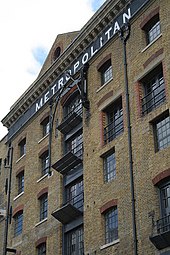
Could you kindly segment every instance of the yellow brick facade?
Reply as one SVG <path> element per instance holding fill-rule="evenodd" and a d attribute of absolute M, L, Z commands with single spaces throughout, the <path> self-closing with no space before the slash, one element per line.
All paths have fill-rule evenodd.
<path fill-rule="evenodd" d="M 37 255 L 37 243 L 46 240 L 46 255 L 79 255 L 83 254 L 90 255 L 117 255 L 132 254 L 147 255 L 170 254 L 170 249 L 168 245 L 162 249 L 157 249 L 150 240 L 153 231 L 152 220 L 156 221 L 161 218 L 159 195 L 159 184 L 163 181 L 170 181 L 170 146 L 155 152 L 153 123 L 165 112 L 169 112 L 170 106 L 170 62 L 169 58 L 170 48 L 169 40 L 170 32 L 170 21 L 169 14 L 170 4 L 169 0 L 149 0 L 130 21 L 131 27 L 131 33 L 126 45 L 127 55 L 127 68 L 129 91 L 133 168 L 137 243 L 137 254 L 134 253 L 131 186 L 129 163 L 128 142 L 128 134 L 123 55 L 123 44 L 117 34 L 90 59 L 87 77 L 89 109 L 83 108 L 83 118 L 82 122 L 83 136 L 83 170 L 84 192 L 83 224 L 84 234 L 84 253 L 68 253 L 64 248 L 66 244 L 66 229 L 73 229 L 81 224 L 76 221 L 65 226 L 51 215 L 55 210 L 63 207 L 64 186 L 66 182 L 70 183 L 70 177 L 75 180 L 73 175 L 67 177 L 51 168 L 52 174 L 41 177 L 41 153 L 49 148 L 49 135 L 42 137 L 42 119 L 50 114 L 50 107 L 48 102 L 41 107 L 34 116 L 15 133 L 10 140 L 11 144 L 14 149 L 13 156 L 11 192 L 11 204 L 14 212 L 19 208 L 23 208 L 23 227 L 21 235 L 14 237 L 14 218 L 9 226 L 8 239 L 8 247 L 16 248 L 17 254 L 28 255 Z M 51 83 L 63 72 L 68 69 L 68 60 L 77 56 L 80 52 L 81 47 L 88 47 L 87 37 L 98 26 L 99 18 L 104 25 L 104 17 L 109 17 L 109 13 L 119 7 L 118 14 L 129 3 L 134 1 L 107 1 L 81 31 L 58 36 L 37 79 L 12 108 L 8 115 L 3 119 L 3 123 L 10 129 L 12 125 L 12 116 L 16 115 L 16 119 L 23 115 L 29 105 L 33 104 L 37 98 L 41 96 Z M 166 98 L 164 102 L 147 114 L 141 115 L 140 85 L 145 76 L 162 62 Z M 123 118 L 124 131 L 114 139 L 106 144 L 103 143 L 103 116 L 108 106 L 115 102 L 120 96 L 122 100 Z M 55 112 L 55 102 L 53 106 L 54 118 L 51 149 L 51 161 L 52 165 L 64 155 L 63 147 L 65 136 L 57 128 L 57 123 L 61 123 L 64 113 L 63 107 L 65 95 L 62 95 Z M 112 202 L 117 205 L 118 215 L 118 239 L 112 243 L 105 245 L 105 223 L 102 208 Z M 161 32 L 154 42 L 147 45 L 145 34 L 142 24 L 156 11 L 158 12 L 161 26 Z M 104 182 L 103 159 L 112 148 L 115 152 L 116 166 L 116 177 L 110 182 Z M 110 56 L 112 66 L 113 78 L 106 84 L 101 87 L 101 73 L 98 68 L 106 56 Z M 48 189 L 48 217 L 43 221 L 39 221 L 39 195 L 44 189 Z M 22 170 L 24 171 L 24 192 L 18 196 L 17 190 L 18 184 L 17 173 Z M 8 137 L 0 142 L 0 158 L 5 159 L 8 148 Z M 3 186 L 8 173 L 2 165 L 0 178 L 1 186 L 0 192 L 7 201 Z M 50 61 L 57 46 L 62 47 L 62 54 L 55 63 Z M 21 157 L 19 155 L 19 143 L 26 137 L 26 154 Z M 5 221 L 3 218 L 0 222 L 0 238 L 3 245 L 3 233 Z M 16 114 L 20 108 L 20 116 Z M 28 103 L 28 98 L 33 98 Z M 77 73 L 74 78 L 78 77 Z"/>

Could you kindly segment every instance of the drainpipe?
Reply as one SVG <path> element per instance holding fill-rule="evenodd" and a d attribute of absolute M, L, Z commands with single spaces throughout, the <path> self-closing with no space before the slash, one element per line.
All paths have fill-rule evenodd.
<path fill-rule="evenodd" d="M 52 112 L 53 104 L 53 99 L 51 99 L 49 103 L 50 108 L 49 121 L 49 147 L 48 145 L 49 149 L 48 153 L 49 157 L 49 165 L 48 174 L 50 177 L 52 173 L 51 170 L 51 151 L 52 147 L 51 149 L 52 143 L 52 133 L 53 129 L 52 131 L 53 127 L 53 116 Z"/>
<path fill-rule="evenodd" d="M 12 170 L 13 152 L 13 147 L 10 145 L 8 149 L 8 152 L 7 157 L 4 161 L 4 166 L 5 168 L 9 168 L 9 181 L 7 185 L 9 187 L 6 187 L 6 191 L 8 191 L 7 203 L 7 207 L 5 223 L 4 241 L 3 254 L 4 255 L 6 255 L 8 251 L 9 252 L 16 253 L 16 249 L 8 248 L 7 248 L 8 230 L 9 223 L 11 216 L 10 209 L 11 191 L 11 186 L 12 174 Z"/>
<path fill-rule="evenodd" d="M 135 202 L 134 183 L 133 166 L 132 147 L 131 129 L 130 112 L 129 95 L 128 84 L 127 65 L 127 58 L 126 47 L 126 43 L 129 38 L 130 34 L 130 25 L 129 23 L 125 23 L 120 29 L 119 34 L 119 36 L 123 44 L 123 49 L 124 69 L 124 79 L 125 83 L 126 103 L 126 111 L 127 117 L 128 137 L 128 149 L 129 157 L 130 177 L 130 184 L 131 190 L 132 210 L 132 218 L 133 230 L 134 250 L 134 255 L 138 255 L 138 244 L 136 226 L 136 217 Z"/>

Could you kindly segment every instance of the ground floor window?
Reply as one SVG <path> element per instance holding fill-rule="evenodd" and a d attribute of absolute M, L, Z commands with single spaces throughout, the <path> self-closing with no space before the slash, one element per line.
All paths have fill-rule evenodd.
<path fill-rule="evenodd" d="M 77 229 L 70 232 L 66 234 L 66 255 L 83 255 L 84 253 L 84 244 L 83 231 L 83 227 L 79 227 L 81 228 L 77 228 Z"/>

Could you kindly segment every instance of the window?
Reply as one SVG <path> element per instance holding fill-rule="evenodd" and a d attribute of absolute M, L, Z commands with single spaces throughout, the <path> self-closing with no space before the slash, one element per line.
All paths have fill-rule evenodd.
<path fill-rule="evenodd" d="M 165 114 L 154 124 L 156 145 L 156 150 L 161 150 L 169 146 L 170 146 L 170 118 L 169 114 Z"/>
<path fill-rule="evenodd" d="M 102 85 L 103 85 L 109 81 L 111 80 L 113 75 L 112 74 L 112 68 L 111 59 L 107 60 L 100 68 L 99 71 L 101 74 L 101 81 Z"/>
<path fill-rule="evenodd" d="M 78 209 L 82 211 L 83 209 L 83 204 L 84 198 L 83 193 L 84 189 L 83 184 L 83 180 L 80 180 L 66 188 L 66 199 L 67 203 L 69 203 L 73 205 Z"/>
<path fill-rule="evenodd" d="M 25 138 L 19 143 L 20 153 L 20 157 L 26 154 L 26 138 Z"/>
<path fill-rule="evenodd" d="M 145 77 L 142 81 L 144 93 L 144 97 L 142 99 L 142 111 L 143 115 L 144 115 L 150 112 L 164 102 L 166 97 L 165 96 L 165 87 L 163 74 L 162 65 L 160 65 L 156 68 Z"/>
<path fill-rule="evenodd" d="M 48 210 L 48 193 L 43 194 L 39 199 L 40 201 L 40 221 L 47 218 Z"/>
<path fill-rule="evenodd" d="M 117 207 L 113 207 L 113 208 L 106 212 L 105 215 L 105 241 L 106 245 L 108 243 L 114 242 L 113 241 L 118 239 L 118 214 Z"/>
<path fill-rule="evenodd" d="M 116 174 L 116 165 L 115 154 L 116 153 L 112 152 L 108 154 L 103 158 L 104 164 L 104 176 L 105 182 L 109 182 L 115 178 Z"/>
<path fill-rule="evenodd" d="M 58 46 L 55 50 L 53 57 L 53 61 L 54 61 L 60 56 L 61 52 L 61 48 Z"/>
<path fill-rule="evenodd" d="M 15 213 L 14 220 L 14 236 L 17 236 L 21 234 L 22 233 L 23 223 L 23 211 L 18 212 L 16 215 Z"/>
<path fill-rule="evenodd" d="M 37 254 L 40 255 L 46 255 L 46 243 L 44 243 L 40 244 L 37 248 Z"/>
<path fill-rule="evenodd" d="M 161 29 L 159 17 L 159 14 L 158 14 L 151 18 L 144 27 L 145 28 L 143 28 L 146 34 L 147 45 L 148 44 L 149 44 L 161 34 Z"/>
<path fill-rule="evenodd" d="M 17 176 L 18 186 L 18 194 L 22 193 L 23 191 L 24 193 L 24 171 L 20 172 Z"/>
<path fill-rule="evenodd" d="M 67 152 L 70 151 L 76 155 L 77 156 L 82 156 L 83 150 L 83 136 L 81 132 L 80 134 L 78 134 L 70 139 L 66 142 L 66 150 Z"/>
<path fill-rule="evenodd" d="M 161 213 L 161 220 L 160 218 L 157 222 L 157 229 L 158 233 L 163 233 L 167 231 L 170 231 L 170 179 L 166 181 L 161 185 L 160 186 L 160 195 Z"/>
<path fill-rule="evenodd" d="M 49 164 L 49 154 L 47 150 L 46 152 L 41 155 L 41 161 L 42 169 L 41 167 L 42 171 L 42 176 L 46 174 L 47 172 L 48 174 Z"/>
<path fill-rule="evenodd" d="M 76 113 L 80 115 L 82 114 L 82 100 L 78 94 L 71 102 L 69 99 L 69 103 L 66 105 L 64 110 L 65 114 L 64 113 L 65 118 L 69 117 L 70 116 L 74 113 Z"/>
<path fill-rule="evenodd" d="M 104 111 L 105 113 L 105 119 L 104 136 L 104 142 L 105 144 L 111 141 L 115 138 L 120 134 L 122 133 L 124 129 L 123 126 L 123 115 L 122 102 L 121 98 L 117 100 Z"/>
<path fill-rule="evenodd" d="M 66 255 L 84 255 L 84 247 L 83 228 L 81 227 L 77 229 L 66 234 Z"/>
<path fill-rule="evenodd" d="M 41 124 L 43 129 L 43 137 L 47 135 L 48 134 L 49 134 L 50 129 L 49 116 L 47 117 L 43 120 Z"/>

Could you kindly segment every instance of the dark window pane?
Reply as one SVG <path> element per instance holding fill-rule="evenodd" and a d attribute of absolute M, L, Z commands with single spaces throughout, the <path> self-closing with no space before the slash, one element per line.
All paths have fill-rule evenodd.
<path fill-rule="evenodd" d="M 38 255 L 46 255 L 46 243 L 44 243 L 40 244 L 37 248 L 38 252 Z"/>
<path fill-rule="evenodd" d="M 19 143 L 20 153 L 20 157 L 26 154 L 26 138 L 24 139 Z"/>
<path fill-rule="evenodd" d="M 68 141 L 67 140 L 66 146 L 67 152 L 70 151 L 75 154 L 75 155 L 79 157 L 82 156 L 83 150 L 83 137 L 82 133 L 74 137 Z"/>
<path fill-rule="evenodd" d="M 75 98 L 67 105 L 65 110 L 66 112 L 65 117 L 67 117 L 71 115 L 72 113 L 76 112 L 77 114 L 81 114 L 82 112 L 82 101 L 80 97 L 77 97 Z"/>
<path fill-rule="evenodd" d="M 46 218 L 47 218 L 48 208 L 48 194 L 46 194 L 41 197 L 40 198 L 40 221 Z"/>
<path fill-rule="evenodd" d="M 157 149 L 160 150 L 161 150 L 169 146 L 170 146 L 170 116 L 166 116 L 168 117 L 164 117 L 164 119 L 162 119 L 158 122 L 156 124 L 156 133 Z"/>
<path fill-rule="evenodd" d="M 165 101 L 165 87 L 163 75 L 162 66 L 159 66 L 148 75 L 146 77 L 143 82 L 144 88 L 144 96 L 142 100 L 142 113 L 145 114 L 149 113 L 150 112 L 161 104 Z"/>
<path fill-rule="evenodd" d="M 105 214 L 105 242 L 108 243 L 112 242 L 117 239 L 118 239 L 118 214 L 117 207 L 114 207 Z"/>
<path fill-rule="evenodd" d="M 107 119 L 106 121 L 106 125 L 104 128 L 104 143 L 107 143 L 111 141 L 117 137 L 118 135 L 122 133 L 124 129 L 123 124 L 123 115 L 122 102 L 120 98 L 119 100 L 118 100 L 108 108 L 105 110 Z"/>
<path fill-rule="evenodd" d="M 47 136 L 45 135 L 49 134 L 50 128 L 49 117 L 45 118 L 41 124 L 43 129 L 43 136 Z"/>
<path fill-rule="evenodd" d="M 150 43 L 156 38 L 160 35 L 161 31 L 160 25 L 160 21 L 157 22 L 157 23 L 152 26 L 148 32 L 148 43 Z"/>
<path fill-rule="evenodd" d="M 104 173 L 105 181 L 108 182 L 115 178 L 116 174 L 116 166 L 115 153 L 114 153 L 107 155 L 104 159 Z"/>
<path fill-rule="evenodd" d="M 79 228 L 67 234 L 66 235 L 66 255 L 84 255 L 84 243 L 83 232 L 83 228 L 81 228 L 83 227 Z"/>
<path fill-rule="evenodd" d="M 84 189 L 83 184 L 83 180 L 81 180 L 76 183 L 75 183 L 67 188 L 66 191 L 66 201 L 67 203 L 71 203 L 73 205 L 78 209 L 82 211 L 83 210 L 84 194 L 83 195 Z"/>
<path fill-rule="evenodd" d="M 19 212 L 21 213 L 17 213 L 14 218 L 14 223 L 15 221 L 14 226 L 14 236 L 17 236 L 21 234 L 22 233 L 23 219 L 23 212 Z"/>
<path fill-rule="evenodd" d="M 103 64 L 99 71 L 100 71 L 101 75 L 102 85 L 103 85 L 112 79 L 113 76 L 112 71 L 112 66 L 110 58 L 108 61 Z"/>
<path fill-rule="evenodd" d="M 46 174 L 47 172 L 48 174 L 49 164 L 49 156 L 47 151 L 46 153 L 45 153 L 41 156 L 42 164 L 42 176 Z"/>
<path fill-rule="evenodd" d="M 24 190 L 24 172 L 22 172 L 17 176 L 18 182 L 18 194 L 22 193 Z"/>

